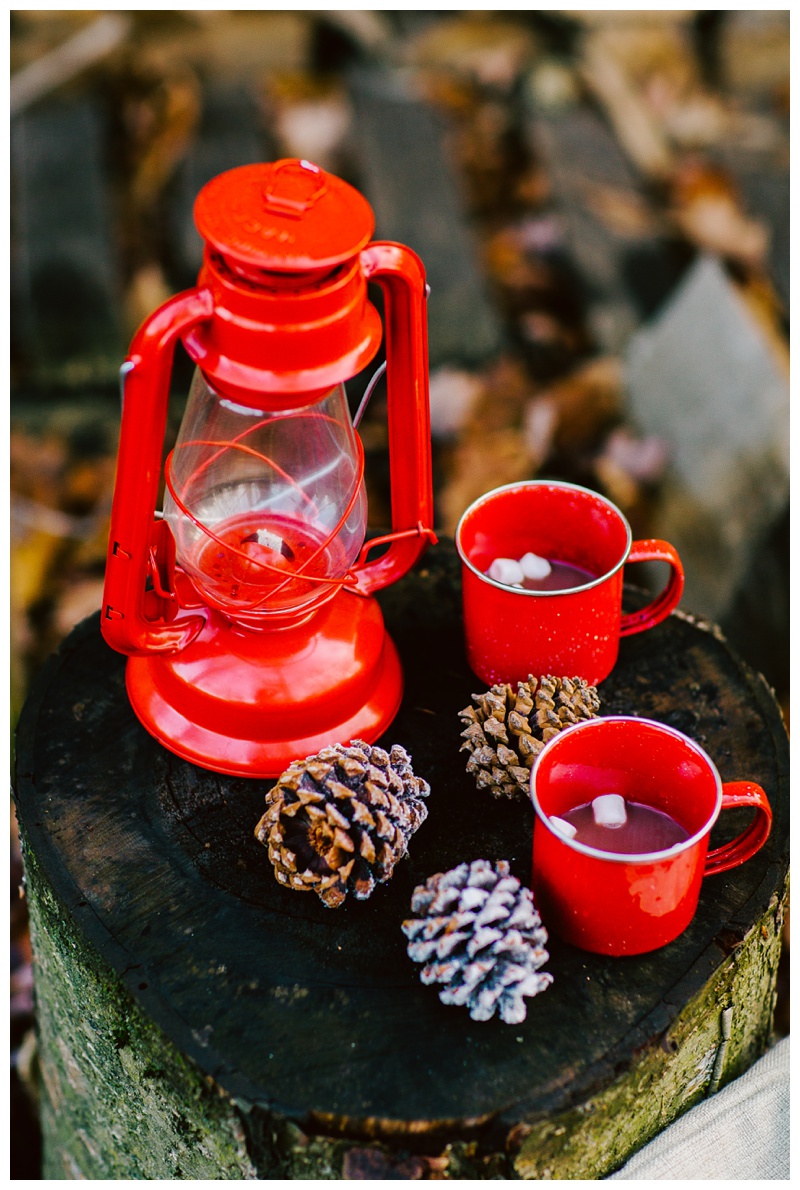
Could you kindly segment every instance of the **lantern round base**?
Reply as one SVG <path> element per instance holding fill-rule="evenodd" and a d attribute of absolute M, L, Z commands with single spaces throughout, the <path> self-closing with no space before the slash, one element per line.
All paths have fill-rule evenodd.
<path fill-rule="evenodd" d="M 262 632 L 243 631 L 212 613 L 200 635 L 179 653 L 130 657 L 126 669 L 126 684 L 132 707 L 145 728 L 165 747 L 185 759 L 212 771 L 244 777 L 278 777 L 291 763 L 335 742 L 346 743 L 355 737 L 372 743 L 386 730 L 400 708 L 404 677 L 395 645 L 386 633 L 377 601 L 343 591 L 308 623 L 293 628 Z"/>

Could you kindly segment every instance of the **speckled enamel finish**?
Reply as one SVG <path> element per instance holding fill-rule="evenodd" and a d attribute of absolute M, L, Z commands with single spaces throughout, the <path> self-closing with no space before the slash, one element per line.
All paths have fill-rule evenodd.
<path fill-rule="evenodd" d="M 645 953 L 672 942 L 689 924 L 696 910 L 703 877 L 740 865 L 762 847 L 771 832 L 772 813 L 765 791 L 753 781 L 723 782 L 711 759 L 695 742 L 669 726 L 639 717 L 614 716 L 572 725 L 550 741 L 536 759 L 531 776 L 531 795 L 535 812 L 532 879 L 534 896 L 547 928 L 575 946 L 597 953 L 620 956 Z M 609 791 L 667 813 L 690 833 L 686 839 L 667 849 L 640 855 L 601 850 L 562 836 L 550 820 Z M 709 834 L 721 811 L 744 806 L 755 809 L 753 820 L 740 835 L 724 845 L 708 851 Z"/>
<path fill-rule="evenodd" d="M 577 676 L 594 685 L 608 675 L 616 663 L 620 636 L 650 628 L 664 618 L 679 600 L 684 578 L 677 554 L 669 544 L 658 541 L 633 542 L 630 527 L 621 512 L 604 497 L 574 484 L 532 480 L 495 489 L 472 504 L 460 519 L 455 539 L 462 562 L 463 613 L 467 656 L 471 669 L 488 684 L 526 680 L 529 675 L 551 674 Z M 519 558 L 528 551 L 583 568 L 598 577 L 585 585 L 564 591 L 534 591 L 506 586 L 489 578 L 485 572 L 496 557 Z M 665 560 L 671 566 L 670 580 L 660 596 L 634 617 L 622 616 L 623 567 L 626 561 Z"/>

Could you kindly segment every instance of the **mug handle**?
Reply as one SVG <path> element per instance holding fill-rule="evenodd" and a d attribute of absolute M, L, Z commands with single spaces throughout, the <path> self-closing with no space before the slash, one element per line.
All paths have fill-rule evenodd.
<path fill-rule="evenodd" d="M 772 810 L 763 788 L 752 781 L 724 783 L 722 789 L 722 810 L 745 806 L 755 807 L 756 812 L 753 820 L 744 832 L 728 843 L 709 852 L 706 857 L 704 876 L 730 869 L 748 860 L 764 845 L 770 833 L 772 821 Z"/>
<path fill-rule="evenodd" d="M 684 584 L 684 571 L 678 554 L 674 547 L 664 541 L 656 539 L 645 539 L 633 542 L 625 563 L 647 561 L 663 561 L 668 563 L 671 569 L 668 581 L 664 589 L 654 600 L 638 611 L 622 615 L 620 633 L 621 638 L 646 630 L 661 622 L 677 605 L 682 595 Z"/>

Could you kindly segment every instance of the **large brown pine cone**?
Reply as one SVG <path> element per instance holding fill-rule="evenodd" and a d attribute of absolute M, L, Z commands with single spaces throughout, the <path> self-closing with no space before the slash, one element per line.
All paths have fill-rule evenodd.
<path fill-rule="evenodd" d="M 494 797 L 529 797 L 530 772 L 536 757 L 550 738 L 571 724 L 597 716 L 600 701 L 596 688 L 579 678 L 544 676 L 538 679 L 529 674 L 528 682 L 518 682 L 516 694 L 508 684 L 496 684 L 485 693 L 472 695 L 474 706 L 465 707 L 459 714 L 465 727 L 461 734 L 464 741 L 460 749 L 468 751 L 467 771 L 473 773 L 479 789 L 488 789 Z"/>
<path fill-rule="evenodd" d="M 267 847 L 277 880 L 295 890 L 313 890 L 328 907 L 338 907 L 350 891 L 358 900 L 369 897 L 377 883 L 388 881 L 398 860 L 406 854 L 409 838 L 427 817 L 427 808 L 422 799 L 431 791 L 427 781 L 414 775 L 407 752 L 398 744 L 388 752 L 355 739 L 347 747 L 336 743 L 305 759 L 293 762 L 266 796 L 267 809 L 255 830 L 256 838 Z"/>
<path fill-rule="evenodd" d="M 483 859 L 463 864 L 446 873 L 437 873 L 415 889 L 410 907 L 417 916 L 402 923 L 402 929 L 408 940 L 407 952 L 412 960 L 426 964 L 419 975 L 424 984 L 442 983 L 439 999 L 447 1005 L 466 1005 L 473 1020 L 489 1020 L 497 1010 L 504 1023 L 517 1024 L 526 1018 L 525 997 L 533 997 L 548 987 L 553 976 L 539 970 L 549 957 L 544 947 L 548 935 L 534 906 L 532 892 L 511 875 L 507 861 L 499 861 L 494 865 Z"/>

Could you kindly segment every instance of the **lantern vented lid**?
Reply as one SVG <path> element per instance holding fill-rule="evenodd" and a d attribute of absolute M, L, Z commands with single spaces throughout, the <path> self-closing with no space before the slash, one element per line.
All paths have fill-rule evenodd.
<path fill-rule="evenodd" d="M 284 159 L 276 162 L 244 165 L 222 173 L 207 183 L 198 194 L 194 207 L 195 223 L 202 237 L 224 257 L 245 267 L 278 271 L 299 271 L 332 268 L 355 256 L 370 241 L 374 228 L 374 213 L 365 198 L 354 187 L 306 160 Z"/>

